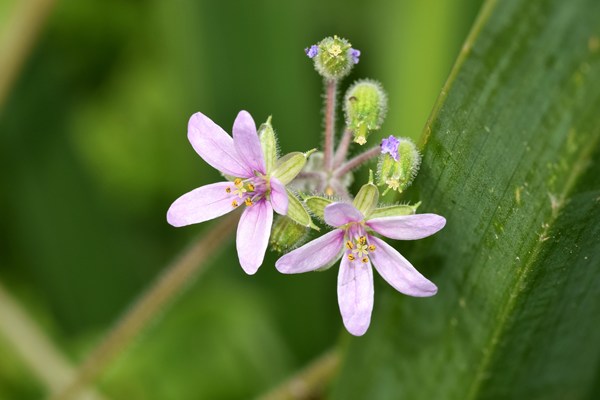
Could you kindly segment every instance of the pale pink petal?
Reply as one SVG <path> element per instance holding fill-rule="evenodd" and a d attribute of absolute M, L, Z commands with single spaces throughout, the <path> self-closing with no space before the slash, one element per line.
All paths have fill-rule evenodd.
<path fill-rule="evenodd" d="M 264 259 L 269 240 L 273 217 L 273 210 L 271 205 L 268 201 L 262 200 L 247 208 L 243 213 L 238 224 L 236 244 L 240 264 L 247 274 L 252 275 L 258 270 Z"/>
<path fill-rule="evenodd" d="M 414 240 L 424 238 L 434 234 L 440 230 L 445 226 L 446 221 L 444 217 L 434 214 L 417 214 L 413 215 L 386 217 L 371 219 L 365 223 L 376 232 L 389 238 L 400 240 Z"/>
<path fill-rule="evenodd" d="M 326 223 L 332 226 L 337 227 L 344 225 L 351 222 L 358 222 L 363 221 L 364 217 L 360 211 L 356 209 L 353 205 L 346 203 L 336 202 L 329 205 L 325 207 L 324 212 L 324 218 Z"/>
<path fill-rule="evenodd" d="M 343 256 L 338 276 L 338 301 L 345 328 L 352 334 L 356 336 L 360 336 L 364 334 L 369 327 L 374 298 L 374 293 L 372 269 L 369 262 L 363 264 L 360 260 L 349 261 L 347 256 Z"/>
<path fill-rule="evenodd" d="M 434 296 L 437 292 L 437 287 L 416 270 L 399 252 L 382 240 L 371 236 L 368 236 L 369 243 L 376 245 L 376 250 L 369 254 L 374 266 L 382 277 L 393 287 L 400 292 L 410 296 L 421 297 Z"/>
<path fill-rule="evenodd" d="M 221 216 L 235 209 L 232 205 L 232 195 L 226 192 L 226 187 L 233 187 L 232 183 L 228 182 L 221 182 L 200 187 L 183 195 L 173 202 L 167 213 L 167 220 L 169 224 L 178 227 L 205 221 Z"/>
<path fill-rule="evenodd" d="M 270 199 L 274 211 L 281 215 L 286 215 L 288 207 L 288 195 L 285 187 L 280 181 L 271 176 L 270 181 L 271 188 Z"/>
<path fill-rule="evenodd" d="M 266 170 L 264 158 L 255 123 L 250 114 L 246 111 L 240 111 L 234 122 L 233 128 L 232 130 L 235 149 L 239 155 L 244 161 L 247 166 L 254 170 L 264 174 Z"/>
<path fill-rule="evenodd" d="M 191 116 L 188 125 L 188 138 L 194 149 L 206 162 L 214 168 L 228 175 L 245 178 L 253 176 L 251 170 L 239 155 L 235 149 L 233 140 L 224 130 L 203 114 L 198 112 Z"/>
<path fill-rule="evenodd" d="M 294 250 L 278 259 L 275 265 L 279 272 L 287 274 L 301 273 L 315 270 L 330 264 L 338 257 L 343 246 L 344 232 L 341 230 L 334 230 Z"/>

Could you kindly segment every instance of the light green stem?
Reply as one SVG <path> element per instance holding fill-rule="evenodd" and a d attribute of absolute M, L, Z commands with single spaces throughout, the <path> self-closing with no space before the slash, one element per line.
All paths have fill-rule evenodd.
<path fill-rule="evenodd" d="M 0 110 L 1 110 L 10 90 L 14 83 L 23 64 L 29 53 L 56 0 L 18 0 L 12 15 L 4 28 L 0 30 Z"/>
<path fill-rule="evenodd" d="M 75 371 L 71 364 L 55 346 L 43 331 L 6 289 L 0 283 L 0 334 L 10 343 L 11 347 L 38 378 L 48 388 L 50 393 L 56 393 L 75 377 Z M 101 399 L 101 395 L 88 390 L 83 393 L 82 399 Z"/>

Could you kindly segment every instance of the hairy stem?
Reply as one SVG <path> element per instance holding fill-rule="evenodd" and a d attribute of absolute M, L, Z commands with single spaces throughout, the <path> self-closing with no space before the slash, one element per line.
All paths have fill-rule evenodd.
<path fill-rule="evenodd" d="M 13 14 L 4 28 L 0 32 L 0 109 L 1 109 L 12 86 L 18 75 L 20 69 L 35 41 L 56 0 L 18 0 L 16 4 Z"/>
<path fill-rule="evenodd" d="M 207 254 L 214 256 L 222 249 L 234 230 L 237 213 L 227 216 L 214 226 L 210 227 L 210 232 L 204 233 L 201 238 L 179 258 L 167 268 L 165 273 L 141 296 L 129 311 L 118 322 L 115 327 L 105 338 L 89 355 L 80 367 L 76 376 L 64 390 L 55 398 L 63 400 L 75 398 L 83 386 L 94 380 L 115 357 L 130 344 L 137 334 L 178 294 L 189 284 L 191 279 L 195 277 L 201 268 L 207 265 Z"/>
<path fill-rule="evenodd" d="M 0 332 L 14 350 L 37 377 L 48 388 L 50 393 L 56 393 L 75 376 L 75 371 L 67 359 L 53 343 L 13 296 L 0 284 Z M 101 399 L 100 395 L 88 390 L 84 392 L 85 399 Z"/>
<path fill-rule="evenodd" d="M 268 393 L 258 398 L 260 400 L 303 400 L 324 398 L 326 388 L 334 376 L 339 366 L 339 353 L 335 350 L 331 350 L 326 353 L 314 361 L 308 366 Z"/>
<path fill-rule="evenodd" d="M 380 154 L 381 150 L 379 146 L 376 146 L 358 155 L 336 169 L 333 174 L 336 177 L 341 177 L 372 158 L 376 157 Z"/>
<path fill-rule="evenodd" d="M 337 80 L 330 80 L 326 82 L 326 93 L 325 124 L 325 130 L 324 145 L 323 149 L 324 153 L 324 166 L 326 171 L 332 171 L 333 167 L 333 146 L 335 130 L 335 120 L 336 114 L 335 110 L 336 106 L 337 86 Z"/>
<path fill-rule="evenodd" d="M 346 128 L 336 150 L 333 163 L 333 168 L 337 168 L 345 161 L 348 151 L 349 147 L 352 137 L 352 131 Z"/>

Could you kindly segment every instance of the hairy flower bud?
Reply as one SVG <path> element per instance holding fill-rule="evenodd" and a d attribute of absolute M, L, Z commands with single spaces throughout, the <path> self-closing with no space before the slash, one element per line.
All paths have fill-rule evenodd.
<path fill-rule="evenodd" d="M 398 139 L 392 136 L 383 140 L 381 144 L 382 153 L 379 158 L 378 171 L 378 185 L 387 187 L 384 194 L 391 189 L 400 193 L 409 187 L 417 173 L 420 165 L 421 157 L 414 143 L 409 138 L 402 138 Z"/>
<path fill-rule="evenodd" d="M 365 144 L 367 136 L 373 131 L 379 129 L 385 117 L 387 110 L 387 97 L 385 92 L 382 87 L 378 82 L 370 80 L 359 80 L 352 85 L 346 93 L 344 101 L 344 108 L 347 128 L 354 133 L 354 142 L 361 145 Z"/>
<path fill-rule="evenodd" d="M 338 80 L 349 74 L 354 64 L 358 63 L 360 54 L 360 50 L 353 49 L 351 44 L 345 39 L 336 36 L 332 37 L 328 37 L 320 41 L 317 45 L 313 45 L 305 49 L 306 55 L 314 61 L 315 68 L 319 74 L 328 80 Z"/>

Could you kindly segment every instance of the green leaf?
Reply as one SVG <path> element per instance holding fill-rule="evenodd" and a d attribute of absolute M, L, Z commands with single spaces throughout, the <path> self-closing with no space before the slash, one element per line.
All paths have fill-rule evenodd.
<path fill-rule="evenodd" d="M 429 299 L 409 298 L 392 290 L 379 276 L 371 328 L 364 338 L 351 340 L 332 398 L 337 399 L 576 399 L 597 398 L 600 357 L 600 154 L 600 2 L 593 0 L 487 1 L 444 88 L 425 131 L 422 170 L 416 182 L 425 209 L 447 217 L 446 228 L 432 238 L 415 243 L 404 255 L 425 275 L 439 286 L 439 294 Z"/>

